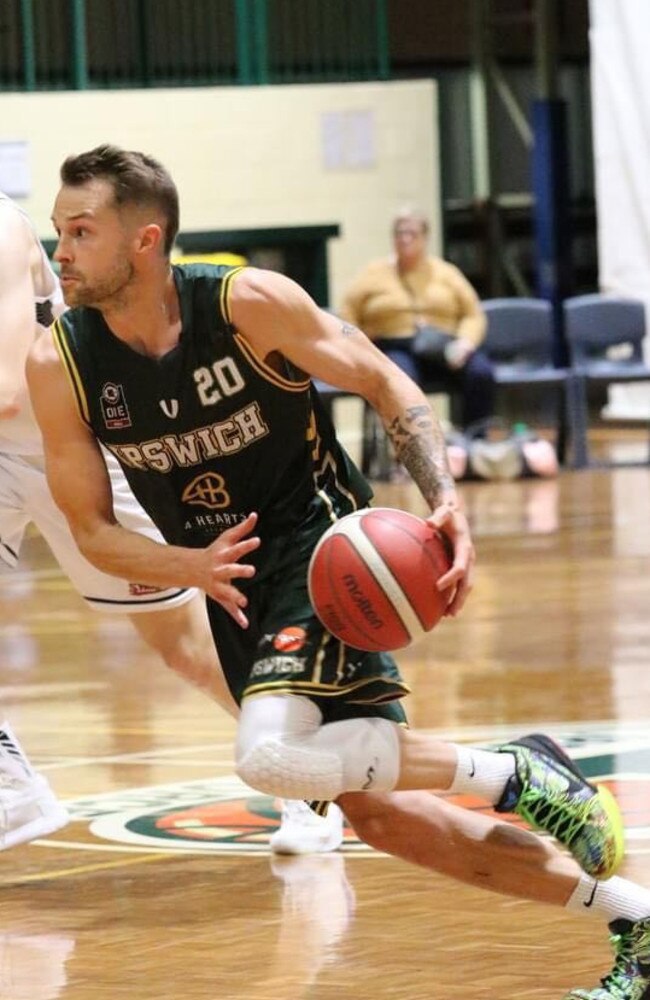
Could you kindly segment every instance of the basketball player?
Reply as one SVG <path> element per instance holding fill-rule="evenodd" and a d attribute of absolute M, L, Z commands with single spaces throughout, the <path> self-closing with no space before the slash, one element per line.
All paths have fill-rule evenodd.
<path fill-rule="evenodd" d="M 268 794 L 339 801 L 362 839 L 378 848 L 483 888 L 608 917 L 616 939 L 617 963 L 601 990 L 569 994 L 599 1000 L 640 1000 L 650 988 L 650 892 L 613 875 L 622 855 L 621 820 L 612 797 L 590 785 L 570 759 L 546 737 L 535 735 L 512 741 L 493 752 L 443 742 L 405 727 L 400 700 L 406 689 L 391 657 L 345 648 L 320 626 L 306 598 L 306 572 L 311 551 L 328 524 L 370 500 L 370 490 L 343 452 L 305 373 L 361 395 L 376 408 L 397 453 L 432 510 L 431 521 L 447 533 L 454 548 L 454 564 L 438 585 L 449 593 L 449 614 L 458 613 L 469 590 L 474 549 L 446 462 L 442 430 L 421 391 L 357 330 L 320 311 L 299 285 L 274 272 L 196 265 L 170 267 L 169 254 L 178 224 L 177 190 L 165 169 L 149 156 L 104 146 L 64 161 L 53 215 L 64 297 L 71 307 L 33 347 L 27 369 L 32 397 L 44 435 L 49 483 L 85 556 L 105 571 L 156 586 L 197 586 L 207 594 L 210 620 L 231 690 L 242 707 L 237 736 L 237 768 L 244 781 Z M 117 456 L 135 493 L 165 536 L 168 547 L 125 529 L 115 518 L 100 443 Z M 507 823 L 441 802 L 421 789 L 443 789 L 478 796 L 554 835 L 571 853 Z M 282 637 L 289 626 L 295 647 L 287 653 Z M 219 532 L 235 523 L 228 548 Z"/>
<path fill-rule="evenodd" d="M 65 519 L 50 496 L 44 471 L 43 445 L 31 408 L 24 376 L 24 361 L 39 324 L 44 329 L 65 308 L 58 281 L 28 219 L 9 198 L 0 194 L 0 557 L 15 567 L 24 530 L 30 520 L 36 524 L 71 582 L 90 606 L 104 612 L 126 612 L 143 639 L 160 654 L 168 665 L 235 715 L 238 709 L 225 683 L 205 612 L 205 602 L 194 588 L 147 586 L 133 578 L 127 581 L 102 573 L 79 554 Z M 42 775 L 35 772 L 12 730 L 0 713 L 0 850 L 58 830 L 67 820 L 67 814 Z M 271 846 L 278 852 L 295 853 L 336 849 L 342 840 L 342 819 L 339 809 L 329 818 L 318 817 L 302 802 L 285 802 L 281 827 L 272 837 Z M 130 492 L 116 460 L 107 456 L 117 519 L 132 530 L 162 539 Z"/>

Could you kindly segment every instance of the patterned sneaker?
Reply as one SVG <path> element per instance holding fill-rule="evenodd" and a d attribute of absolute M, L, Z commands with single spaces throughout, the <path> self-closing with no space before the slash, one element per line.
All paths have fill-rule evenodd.
<path fill-rule="evenodd" d="M 497 812 L 515 812 L 535 828 L 550 833 L 567 848 L 584 871 L 595 878 L 607 879 L 615 873 L 623 857 L 624 844 L 622 820 L 616 803 L 610 792 L 602 786 L 596 787 L 587 781 L 575 763 L 546 735 L 533 734 L 497 748 L 501 751 L 513 754 L 516 761 L 515 773 L 510 779 L 496 808 Z"/>
<path fill-rule="evenodd" d="M 339 806 L 330 802 L 326 816 L 319 816 L 303 800 L 283 800 L 282 807 L 281 824 L 279 828 L 270 838 L 270 847 L 275 854 L 306 854 L 335 851 L 341 844 L 343 839 L 343 816 Z"/>
<path fill-rule="evenodd" d="M 610 923 L 611 939 L 615 953 L 615 963 L 611 972 L 601 980 L 601 986 L 589 991 L 578 989 L 571 991 L 563 1000 L 648 1000 L 650 996 L 650 917 L 633 923 L 623 918 Z"/>
<path fill-rule="evenodd" d="M 0 768 L 0 851 L 47 835 L 66 825 L 69 820 L 69 816 L 65 808 L 59 803 L 45 778 L 39 774 L 34 772 L 28 776 L 18 776 Z"/>

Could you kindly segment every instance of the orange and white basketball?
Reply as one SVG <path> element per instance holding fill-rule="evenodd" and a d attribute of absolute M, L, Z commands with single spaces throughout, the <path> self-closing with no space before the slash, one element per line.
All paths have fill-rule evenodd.
<path fill-rule="evenodd" d="M 391 651 L 405 647 L 431 630 L 444 614 L 450 593 L 437 590 L 436 583 L 451 565 L 448 541 L 425 520 L 409 513 L 391 508 L 369 508 L 343 517 L 322 536 L 311 558 L 308 575 L 309 595 L 316 613 L 327 629 L 348 645 L 365 651 Z"/>

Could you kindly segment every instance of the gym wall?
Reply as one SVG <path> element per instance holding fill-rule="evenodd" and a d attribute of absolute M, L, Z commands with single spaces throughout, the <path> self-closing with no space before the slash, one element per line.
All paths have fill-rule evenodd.
<path fill-rule="evenodd" d="M 160 159 L 175 177 L 181 197 L 181 229 L 189 231 L 339 223 L 342 237 L 329 243 L 330 300 L 335 306 L 348 279 L 369 259 L 389 252 L 391 217 L 405 203 L 416 203 L 432 220 L 432 249 L 441 249 L 441 232 L 436 87 L 432 80 L 256 87 L 0 94 L 0 141 L 23 140 L 27 141 L 32 184 L 29 196 L 19 200 L 35 222 L 42 239 L 53 238 L 50 215 L 58 184 L 58 169 L 65 156 L 107 142 L 148 152 Z M 358 146 L 358 114 L 369 124 L 369 141 Z M 324 132 L 328 133 L 329 167 L 326 163 Z"/>

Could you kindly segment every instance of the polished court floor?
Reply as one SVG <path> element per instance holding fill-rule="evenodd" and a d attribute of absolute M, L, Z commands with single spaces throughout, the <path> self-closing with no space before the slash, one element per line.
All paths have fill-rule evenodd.
<path fill-rule="evenodd" d="M 73 812 L 73 823 L 50 838 L 0 854 L 0 1000 L 222 1000 L 543 1000 L 561 997 L 573 985 L 593 986 L 611 964 L 604 926 L 542 906 L 482 893 L 365 849 L 349 834 L 344 851 L 331 855 L 274 861 L 266 842 L 277 821 L 276 803 L 239 785 L 232 768 L 233 722 L 161 666 L 135 639 L 127 623 L 86 610 L 35 535 L 27 541 L 19 571 L 0 575 L 0 701 L 25 746 Z M 488 745 L 514 733 L 543 729 L 563 740 L 591 775 L 606 777 L 621 799 L 628 829 L 628 853 L 623 872 L 650 885 L 650 467 L 565 473 L 556 481 L 468 485 L 462 491 L 476 538 L 479 560 L 474 594 L 460 619 L 443 623 L 423 642 L 400 655 L 400 664 L 413 690 L 407 706 L 413 726 Z M 418 496 L 410 486 L 378 487 L 378 502 L 424 512 Z"/>

